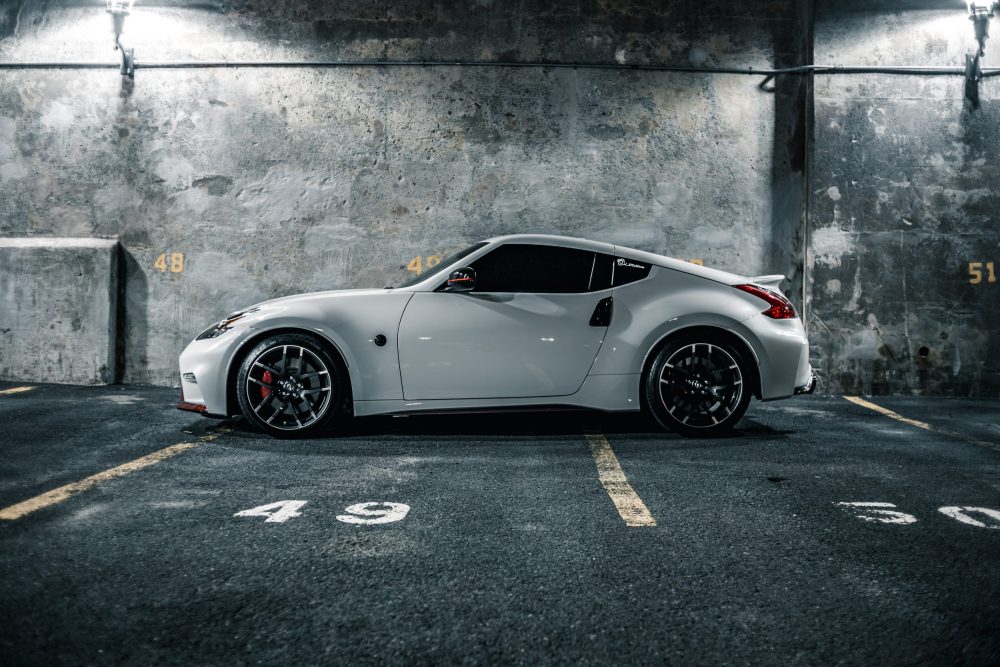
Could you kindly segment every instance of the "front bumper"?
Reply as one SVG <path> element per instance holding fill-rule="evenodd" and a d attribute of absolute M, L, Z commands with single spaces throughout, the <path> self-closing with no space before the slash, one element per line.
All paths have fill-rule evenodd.
<path fill-rule="evenodd" d="M 195 403 L 186 401 L 183 392 L 182 392 L 180 400 L 177 405 L 178 410 L 194 412 L 201 414 L 205 414 L 207 410 L 207 406 L 203 403 Z"/>
<path fill-rule="evenodd" d="M 248 327 L 239 327 L 216 338 L 192 341 L 181 354 L 179 360 L 182 394 L 178 409 L 197 412 L 206 416 L 229 417 L 227 401 L 227 375 L 234 355 L 245 341 L 256 333 Z"/>

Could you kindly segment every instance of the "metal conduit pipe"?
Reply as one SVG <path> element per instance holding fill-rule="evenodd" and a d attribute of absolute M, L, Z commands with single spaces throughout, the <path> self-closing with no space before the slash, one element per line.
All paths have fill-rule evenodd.
<path fill-rule="evenodd" d="M 206 60 L 202 61 L 166 61 L 134 62 L 135 69 L 257 68 L 366 68 L 389 67 L 486 67 L 588 69 L 711 74 L 756 75 L 770 77 L 785 75 L 830 74 L 878 74 L 928 76 L 966 75 L 966 69 L 956 67 L 906 66 L 811 65 L 782 68 L 699 67 L 660 65 L 627 65 L 604 63 L 493 62 L 485 61 L 410 61 L 346 60 L 314 61 Z M 0 62 L 0 69 L 116 69 L 121 65 L 105 62 Z M 986 68 L 982 70 L 982 77 L 1000 76 L 1000 68 Z"/>

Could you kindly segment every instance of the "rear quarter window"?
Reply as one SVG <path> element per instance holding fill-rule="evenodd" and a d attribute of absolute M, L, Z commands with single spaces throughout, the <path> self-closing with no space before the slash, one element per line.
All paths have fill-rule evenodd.
<path fill-rule="evenodd" d="M 632 283 L 646 278 L 650 273 L 652 265 L 647 263 L 632 259 L 621 257 L 616 257 L 613 264 L 613 285 L 616 287 Z"/>

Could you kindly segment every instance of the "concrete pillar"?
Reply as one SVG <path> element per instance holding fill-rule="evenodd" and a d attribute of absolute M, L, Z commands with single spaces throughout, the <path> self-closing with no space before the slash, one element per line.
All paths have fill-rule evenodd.
<path fill-rule="evenodd" d="M 115 381 L 117 373 L 117 341 L 119 290 L 119 244 L 115 239 L 29 238 L 0 238 L 0 380 L 84 384 L 107 384 Z"/>

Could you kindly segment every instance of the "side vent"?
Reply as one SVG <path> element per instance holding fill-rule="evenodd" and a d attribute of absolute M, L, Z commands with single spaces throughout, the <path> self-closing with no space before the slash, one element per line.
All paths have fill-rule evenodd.
<path fill-rule="evenodd" d="M 606 297 L 599 302 L 596 307 L 590 320 L 589 325 L 595 327 L 606 327 L 610 325 L 613 313 L 613 297 Z"/>

